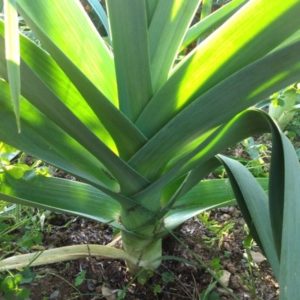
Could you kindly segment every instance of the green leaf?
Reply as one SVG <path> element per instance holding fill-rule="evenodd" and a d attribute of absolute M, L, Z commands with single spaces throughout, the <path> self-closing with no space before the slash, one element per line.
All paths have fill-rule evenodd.
<path fill-rule="evenodd" d="M 5 144 L 2 142 L 0 142 L 0 162 L 1 166 L 7 164 L 5 163 L 9 164 L 11 160 L 12 160 L 20 154 L 20 150 L 18 150 L 10 146 Z"/>
<path fill-rule="evenodd" d="M 28 171 L 21 179 L 16 179 L 10 175 L 10 171 L 7 171 L 2 177 L 0 183 L 0 196 L 3 200 L 26 205 L 47 209 L 54 211 L 79 215 L 85 217 L 102 222 L 118 226 L 117 222 L 120 212 L 120 205 L 113 199 L 99 190 L 89 185 L 80 182 L 56 178 L 46 177 L 36 174 L 35 171 Z"/>
<path fill-rule="evenodd" d="M 295 43 L 279 50 L 250 65 L 231 76 L 200 97 L 180 113 L 161 130 L 140 150 L 130 159 L 130 165 L 148 178 L 156 177 L 158 172 L 162 170 L 164 165 L 184 146 L 191 142 L 203 134 L 227 121 L 236 114 L 274 92 L 296 81 L 300 75 L 300 65 L 298 57 L 300 49 L 300 43 Z M 222 107 L 222 113 L 219 112 Z"/>
<path fill-rule="evenodd" d="M 210 15 L 212 11 L 213 1 L 214 0 L 202 0 L 202 4 L 201 11 L 200 19 L 204 19 L 205 18 L 209 15 Z"/>
<path fill-rule="evenodd" d="M 299 288 L 300 266 L 299 255 L 300 251 L 299 234 L 300 196 L 300 187 L 299 183 L 300 173 L 300 167 L 298 158 L 292 145 L 284 135 L 283 138 L 284 166 L 284 190 L 282 195 L 284 204 L 283 209 L 283 226 L 282 233 L 281 256 L 280 276 L 279 277 L 281 295 L 280 293 L 280 300 L 296 299 L 299 294 Z M 282 175 L 277 173 L 273 177 Z"/>
<path fill-rule="evenodd" d="M 89 152 L 53 123 L 44 115 L 40 113 L 24 99 L 24 115 L 21 116 L 24 124 L 24 132 L 17 134 L 16 128 L 13 122 L 12 113 L 5 103 L 8 97 L 8 85 L 4 81 L 0 81 L 0 101 L 4 103 L 0 108 L 0 114 L 3 125 L 0 126 L 0 139 L 13 146 L 40 158 L 73 174 L 98 187 L 123 202 L 133 203 L 134 201 L 116 193 L 119 189 L 119 185 L 100 162 Z M 123 188 L 124 193 L 128 192 L 132 189 L 140 188 L 140 185 L 145 183 L 144 179 L 140 177 L 132 170 L 133 174 L 137 175 L 137 181 L 134 180 L 129 183 L 127 181 L 129 177 L 127 176 Z M 115 159 L 120 162 L 127 170 L 127 164 L 123 162 L 116 156 Z M 122 166 L 120 170 L 118 167 L 118 174 L 123 174 Z"/>
<path fill-rule="evenodd" d="M 182 179 L 174 182 L 174 180 L 182 178 L 182 176 L 189 176 L 180 194 L 181 195 L 185 193 L 197 183 L 197 182 L 205 177 L 219 165 L 218 161 L 213 157 L 225 148 L 232 146 L 241 140 L 246 138 L 252 135 L 269 131 L 269 127 L 265 123 L 264 113 L 257 110 L 246 110 L 236 116 L 226 124 L 218 128 L 212 134 L 206 135 L 195 144 L 197 146 L 191 151 L 184 151 L 170 161 L 164 170 L 164 173 L 145 189 L 140 193 L 135 196 L 140 200 L 149 198 L 150 195 L 159 191 L 159 189 L 164 188 L 164 196 L 165 194 L 168 200 L 178 187 L 178 184 L 181 184 Z"/>
<path fill-rule="evenodd" d="M 192 43 L 199 39 L 203 39 L 205 37 L 222 24 L 238 10 L 241 6 L 245 4 L 248 0 L 233 0 L 223 6 L 219 9 L 202 20 L 202 19 L 191 27 L 187 32 L 181 45 L 181 50 L 182 50 Z"/>
<path fill-rule="evenodd" d="M 212 180 L 204 180 L 199 183 L 185 195 L 179 199 L 171 210 L 169 211 L 164 220 L 164 223 L 167 228 L 170 229 L 174 228 L 181 224 L 185 221 L 194 216 L 206 210 L 219 207 L 231 205 L 236 203 L 235 196 L 229 183 L 228 179 L 216 179 Z M 267 189 L 268 179 L 266 178 L 260 178 L 260 182 L 265 189 Z"/>
<path fill-rule="evenodd" d="M 75 85 L 112 136 L 117 144 L 118 149 L 123 157 L 128 157 L 145 142 L 145 138 L 139 131 L 117 108 L 118 103 L 117 95 L 110 98 L 108 96 L 117 93 L 114 65 L 112 55 L 107 48 L 78 1 L 74 0 L 54 3 L 48 0 L 44 1 L 39 0 L 35 2 L 34 9 L 29 0 L 19 0 L 18 5 L 21 14 L 45 47 Z M 71 30 L 61 31 L 61 28 L 69 28 Z M 112 103 L 106 99 L 112 100 L 117 99 Z M 64 11 L 68 11 L 67 16 Z M 71 20 L 72 24 L 68 24 Z M 68 39 L 68 43 L 64 42 Z M 89 59 L 81 59 L 84 57 Z"/>
<path fill-rule="evenodd" d="M 183 179 L 187 176 L 184 185 L 181 190 L 179 196 L 183 195 L 197 183 L 215 169 L 218 165 L 214 156 L 224 149 L 233 146 L 238 142 L 252 135 L 269 132 L 272 124 L 265 113 L 261 111 L 253 109 L 249 109 L 237 115 L 226 124 L 220 127 L 210 135 L 206 136 L 206 138 L 200 141 L 198 145 L 191 151 L 182 154 L 168 164 L 164 171 L 163 175 L 153 181 L 151 185 L 135 196 L 140 202 L 147 201 L 152 193 L 157 193 L 160 189 L 164 188 L 163 198 L 169 200 L 182 183 Z M 278 139 L 275 133 L 272 141 L 276 144 Z M 154 206 L 154 201 L 151 202 Z"/>
<path fill-rule="evenodd" d="M 61 1 L 41 0 L 36 0 L 33 7 L 31 0 L 18 0 L 17 3 L 19 11 L 33 31 L 36 33 L 42 44 L 49 52 L 53 57 L 57 57 L 57 52 L 60 51 L 102 92 L 114 105 L 118 106 L 118 100 L 113 58 L 104 41 L 99 34 L 78 0 Z M 65 27 L 69 30 L 60 30 Z"/>
<path fill-rule="evenodd" d="M 183 186 L 178 196 L 179 198 L 186 194 L 187 193 L 196 185 L 210 173 L 214 170 L 219 166 L 219 161 L 214 157 L 211 158 L 207 160 L 203 160 L 200 164 L 195 166 L 192 170 L 188 172 Z M 179 168 L 178 172 L 178 176 L 180 176 L 182 172 Z M 178 189 L 179 187 L 174 186 L 173 188 Z M 173 189 L 173 194 L 175 192 Z"/>
<path fill-rule="evenodd" d="M 152 18 L 155 12 L 157 5 L 159 1 L 157 0 L 146 0 L 147 9 L 147 13 L 148 25 L 150 25 L 152 20 Z"/>
<path fill-rule="evenodd" d="M 75 286 L 79 286 L 85 281 L 86 277 L 86 272 L 85 270 L 81 270 L 77 276 L 75 278 L 74 284 Z"/>
<path fill-rule="evenodd" d="M 37 245 L 41 245 L 43 237 L 41 232 L 39 230 L 33 229 L 29 231 L 26 231 L 20 239 L 18 239 L 17 244 L 20 247 L 27 250 L 31 249 L 33 246 Z"/>
<path fill-rule="evenodd" d="M 33 282 L 36 277 L 37 274 L 29 268 L 26 268 L 21 272 L 22 278 L 21 284 L 29 284 Z"/>
<path fill-rule="evenodd" d="M 157 133 L 159 129 L 169 121 L 180 111 L 197 98 L 227 79 L 231 75 L 257 60 L 261 58 L 299 29 L 300 25 L 300 20 L 297 16 L 300 9 L 300 2 L 296 0 L 290 0 L 284 1 L 278 0 L 274 0 L 271 7 L 268 2 L 259 0 L 254 0 L 249 2 L 244 6 L 227 22 L 217 30 L 204 42 L 197 47 L 176 67 L 174 72 L 168 81 L 152 99 L 146 108 L 137 120 L 136 124 L 146 136 L 150 137 Z M 227 50 L 222 52 L 220 45 Z M 168 102 L 163 100 L 168 98 Z"/>
<path fill-rule="evenodd" d="M 81 95 L 76 88 L 65 74 L 48 54 L 21 34 L 20 35 L 20 41 L 22 61 L 21 72 L 22 81 L 27 81 L 28 76 L 31 76 L 31 84 L 29 85 L 22 86 L 23 92 L 26 96 L 28 92 L 24 89 L 31 89 L 31 86 L 35 84 L 34 78 L 29 73 L 35 73 L 39 80 L 41 80 L 47 88 L 61 100 L 76 116 L 83 123 L 108 146 L 114 151 L 116 151 L 116 147 L 114 141 Z M 2 49 L 4 49 L 4 24 L 0 20 L 0 73 L 4 76 L 6 72 L 5 67 Z M 29 69 L 24 68 L 23 64 L 27 65 Z"/>
<path fill-rule="evenodd" d="M 264 112 L 256 109 L 249 109 L 239 114 L 238 114 L 227 123 L 219 128 L 205 140 L 198 144 L 196 148 L 191 151 L 186 152 L 169 163 L 165 170 L 170 172 L 173 168 L 177 169 L 177 174 L 179 175 L 192 170 L 200 175 L 202 174 L 203 162 L 207 163 L 217 154 L 224 149 L 234 145 L 240 141 L 250 136 L 271 131 L 266 121 Z M 203 176 L 208 175 L 204 173 Z M 213 161 L 211 165 L 214 165 Z"/>
<path fill-rule="evenodd" d="M 28 72 L 26 80 L 22 86 L 28 92 L 23 94 L 48 117 L 78 142 L 87 150 L 97 158 L 114 177 L 118 180 L 124 191 L 139 190 L 147 181 L 140 176 L 125 162 L 117 156 L 100 140 L 81 123 L 50 91 L 45 89 L 43 83 L 39 82 L 33 74 Z M 32 81 L 36 82 L 34 86 L 30 85 Z M 130 184 L 128 184 L 128 180 L 131 176 Z M 33 76 L 33 80 L 31 80 L 29 75 Z M 43 97 L 39 98 L 42 93 Z"/>
<path fill-rule="evenodd" d="M 168 185 L 164 195 L 168 201 L 164 210 L 168 210 L 176 203 L 178 198 L 185 194 L 202 179 L 215 169 L 219 164 L 214 157 L 218 152 L 226 148 L 251 135 L 270 131 L 270 125 L 271 121 L 267 118 L 265 113 L 257 110 L 248 110 L 238 115 L 225 125 L 218 130 L 204 142 L 200 143 L 198 147 L 188 154 L 179 159 L 173 166 L 171 165 L 165 174 L 157 180 L 139 195 L 139 199 L 149 197 L 150 194 L 156 191 L 157 185 L 159 188 L 162 184 L 166 184 L 177 176 L 178 180 Z M 273 138 L 274 144 L 278 143 L 276 134 Z M 179 176 L 185 176 L 184 182 Z"/>
<path fill-rule="evenodd" d="M 5 57 L 7 65 L 7 70 L 10 87 L 11 98 L 13 106 L 17 124 L 18 129 L 19 133 L 21 129 L 20 120 L 20 103 L 19 105 L 21 89 L 20 84 L 20 53 L 19 38 L 18 19 L 18 15 L 16 7 L 16 0 L 4 0 L 4 11 L 5 33 Z"/>
<path fill-rule="evenodd" d="M 16 296 L 14 295 L 18 288 L 20 283 L 22 279 L 22 275 L 20 274 L 16 274 L 15 276 L 11 275 L 5 277 L 3 281 L 1 283 L 1 290 L 3 291 L 10 296 Z"/>
<path fill-rule="evenodd" d="M 21 102 L 23 113 L 21 117 L 23 129 L 19 135 L 15 124 L 13 112 L 8 104 L 9 94 L 9 88 L 6 82 L 0 80 L 0 115 L 1 119 L 0 134 L 0 140 L 26 152 L 70 173 L 86 181 L 91 182 L 96 185 L 103 186 L 118 191 L 119 187 L 113 179 L 103 172 L 103 166 L 100 162 L 78 143 L 63 131 L 43 114 L 41 113 L 23 98 Z"/>
<path fill-rule="evenodd" d="M 151 69 L 153 89 L 156 91 L 165 83 L 169 75 L 169 73 L 174 62 L 181 43 L 196 10 L 199 4 L 199 0 L 189 0 L 191 1 L 179 0 L 175 1 L 168 0 L 164 1 L 159 1 L 149 29 L 149 39 L 150 51 Z"/>
<path fill-rule="evenodd" d="M 121 159 L 118 157 L 100 140 L 79 120 L 71 112 L 50 89 L 47 89 L 43 81 L 39 80 L 38 76 L 29 69 L 26 64 L 22 64 L 22 71 L 24 67 L 26 75 L 26 79 L 22 85 L 22 92 L 26 98 L 30 100 L 34 105 L 65 131 L 69 134 L 91 153 L 100 160 L 103 165 L 119 180 L 124 181 L 120 183 L 124 191 L 134 191 L 138 190 L 148 182 L 140 176 Z M 128 177 L 132 176 L 132 181 L 128 184 Z M 127 173 L 123 179 L 119 177 L 124 175 Z M 122 180 L 126 178 L 126 181 Z"/>
<path fill-rule="evenodd" d="M 109 0 L 107 1 L 110 24 L 112 35 L 112 41 L 115 61 L 119 95 L 120 108 L 129 119 L 134 121 L 152 96 L 152 88 L 150 70 L 149 54 L 148 49 L 148 34 L 146 8 L 145 0 Z"/>
<path fill-rule="evenodd" d="M 254 237 L 260 246 L 261 244 L 272 267 L 274 274 L 278 278 L 280 266 L 279 264 L 280 258 L 277 253 L 273 237 L 272 227 L 270 217 L 268 200 L 267 195 L 252 175 L 243 165 L 236 161 L 228 158 L 224 156 L 220 156 L 220 158 L 225 167 L 230 179 L 236 198 L 245 219 L 249 227 L 253 237 Z"/>
<path fill-rule="evenodd" d="M 266 123 L 268 123 L 272 133 L 272 153 L 268 202 L 252 176 L 241 164 L 223 156 L 220 157 L 224 163 L 230 176 L 236 195 L 239 204 L 250 229 L 254 232 L 254 237 L 258 235 L 262 245 L 272 266 L 273 270 L 279 281 L 281 289 L 280 299 L 291 299 L 295 298 L 298 292 L 298 281 L 300 273 L 300 264 L 298 258 L 300 247 L 299 241 L 296 237 L 299 224 L 300 203 L 299 199 L 300 189 L 296 179 L 300 177 L 300 164 L 296 153 L 291 143 L 267 114 L 264 114 Z M 280 261 L 280 270 L 277 262 L 275 261 Z M 268 203 L 266 210 L 264 203 Z"/>
<path fill-rule="evenodd" d="M 105 29 L 109 37 L 110 35 L 110 31 L 108 19 L 105 11 L 100 1 L 98 0 L 87 0 L 88 2 L 91 6 L 101 21 Z"/>

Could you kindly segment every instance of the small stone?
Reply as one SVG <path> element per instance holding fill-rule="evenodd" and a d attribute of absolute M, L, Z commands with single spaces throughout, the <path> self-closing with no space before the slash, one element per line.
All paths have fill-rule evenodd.
<path fill-rule="evenodd" d="M 232 247 L 231 247 L 230 243 L 229 243 L 225 241 L 223 244 L 223 247 L 228 251 L 230 251 Z"/>
<path fill-rule="evenodd" d="M 222 276 L 219 278 L 221 279 L 219 279 L 222 284 L 226 287 L 228 287 L 231 275 L 231 273 L 226 270 L 223 270 Z"/>
<path fill-rule="evenodd" d="M 116 298 L 115 291 L 111 290 L 111 289 L 104 285 L 102 287 L 102 293 L 103 297 L 104 297 L 108 300 L 116 300 Z"/>
<path fill-rule="evenodd" d="M 235 266 L 231 263 L 227 263 L 226 265 L 226 269 L 231 273 L 235 273 L 237 271 Z"/>
<path fill-rule="evenodd" d="M 249 294 L 245 293 L 243 293 L 243 299 L 246 300 L 250 300 L 251 298 Z"/>
<path fill-rule="evenodd" d="M 231 276 L 231 278 L 230 282 L 231 282 L 230 286 L 234 289 L 239 289 L 241 286 L 241 284 L 239 276 L 235 275 L 233 276 Z"/>
<path fill-rule="evenodd" d="M 232 213 L 232 216 L 236 218 L 240 217 L 241 215 L 240 211 L 236 209 L 236 211 L 235 209 Z"/>
<path fill-rule="evenodd" d="M 235 208 L 233 207 L 226 207 L 222 208 L 219 208 L 219 211 L 223 213 L 230 213 L 234 212 Z"/>
<path fill-rule="evenodd" d="M 230 219 L 232 217 L 228 214 L 225 213 L 221 215 L 220 218 L 221 221 L 226 221 Z"/>
<path fill-rule="evenodd" d="M 87 279 L 86 281 L 88 290 L 91 292 L 95 291 L 96 287 L 97 281 L 92 279 Z"/>
<path fill-rule="evenodd" d="M 54 300 L 58 299 L 60 295 L 60 291 L 59 290 L 55 290 L 54 293 L 53 291 L 49 297 L 50 300 Z"/>
<path fill-rule="evenodd" d="M 262 262 L 266 260 L 266 258 L 259 252 L 257 252 L 251 251 L 251 255 L 254 262 L 258 264 L 260 264 Z"/>

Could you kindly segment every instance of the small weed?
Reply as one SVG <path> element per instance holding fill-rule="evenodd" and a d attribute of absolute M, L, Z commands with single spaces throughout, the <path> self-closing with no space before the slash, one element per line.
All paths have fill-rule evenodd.
<path fill-rule="evenodd" d="M 215 291 L 214 290 L 216 287 L 217 283 L 216 281 L 212 281 L 207 288 L 203 291 L 202 292 L 199 297 L 199 300 L 219 300 L 220 298 L 219 294 Z"/>
<path fill-rule="evenodd" d="M 74 285 L 77 287 L 81 285 L 86 279 L 86 272 L 85 270 L 81 270 L 76 276 L 74 281 Z"/>
<path fill-rule="evenodd" d="M 161 275 L 162 280 L 164 284 L 168 284 L 169 283 L 174 282 L 175 278 L 174 274 L 171 272 L 163 272 Z"/>
<path fill-rule="evenodd" d="M 252 256 L 251 251 L 252 250 L 255 243 L 254 240 L 250 234 L 247 226 L 245 226 L 245 231 L 247 234 L 246 238 L 244 239 L 243 244 L 245 250 L 244 255 L 246 262 L 247 269 L 246 274 L 243 279 L 244 283 L 248 288 L 250 292 L 251 296 L 251 299 L 257 299 L 256 292 L 256 285 L 254 273 L 254 269 L 258 266 L 256 266 Z"/>
<path fill-rule="evenodd" d="M 210 267 L 214 272 L 218 278 L 220 278 L 223 272 L 222 270 L 222 266 L 221 263 L 220 258 L 213 258 L 210 262 L 209 267 L 210 265 Z"/>
<path fill-rule="evenodd" d="M 145 285 L 152 276 L 153 278 L 154 272 L 151 270 L 141 270 L 138 274 L 136 278 L 138 283 L 141 285 Z"/>
<path fill-rule="evenodd" d="M 222 245 L 224 238 L 225 237 L 231 232 L 234 227 L 234 223 L 232 221 L 228 221 L 222 224 L 215 220 L 210 218 L 210 212 L 205 212 L 198 215 L 198 218 L 201 222 L 213 236 L 205 237 L 204 236 L 204 241 L 208 246 L 213 247 L 217 242 L 219 247 Z"/>
<path fill-rule="evenodd" d="M 127 291 L 126 293 L 127 289 L 125 287 L 124 289 L 118 290 L 117 295 L 117 300 L 122 300 L 126 298 Z"/>
<path fill-rule="evenodd" d="M 1 291 L 4 298 L 4 299 L 11 300 L 25 300 L 29 299 L 30 294 L 30 290 L 29 290 L 21 285 L 27 282 L 22 281 L 25 279 L 21 273 L 14 274 L 10 273 L 10 274 L 2 278 L 0 276 L 0 291 Z"/>
<path fill-rule="evenodd" d="M 152 288 L 152 290 L 155 296 L 156 294 L 156 296 L 159 295 L 162 291 L 162 286 L 159 284 L 154 284 Z"/>
<path fill-rule="evenodd" d="M 249 157 L 251 159 L 240 159 L 240 162 L 247 166 L 247 167 L 252 174 L 256 177 L 264 177 L 268 176 L 268 170 L 266 167 L 266 162 L 270 157 L 270 152 L 266 143 L 259 143 L 256 141 L 251 137 L 249 138 L 244 140 L 242 143 L 244 150 Z"/>
<path fill-rule="evenodd" d="M 295 118 L 295 114 L 298 108 L 299 110 L 300 98 L 300 89 L 299 84 L 294 84 L 278 92 L 273 94 L 270 98 L 271 101 L 269 107 L 269 113 L 278 123 L 280 127 L 284 130 Z"/>

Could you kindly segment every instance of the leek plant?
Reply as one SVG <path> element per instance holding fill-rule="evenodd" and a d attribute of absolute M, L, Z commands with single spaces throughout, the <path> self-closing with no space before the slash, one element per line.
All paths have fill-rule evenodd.
<path fill-rule="evenodd" d="M 8 31 L 12 17 L 0 22 L 0 140 L 40 159 L 77 177 L 79 181 L 47 177 L 38 172 L 19 167 L 3 168 L 0 179 L 0 195 L 3 200 L 79 215 L 115 226 L 121 231 L 123 250 L 99 245 L 70 246 L 46 251 L 38 255 L 19 256 L 3 260 L 0 265 L 1 270 L 23 266 L 27 263 L 34 265 L 76 258 L 91 254 L 125 259 L 130 270 L 158 268 L 162 258 L 162 239 L 174 228 L 204 210 L 233 203 L 237 200 L 254 238 L 264 251 L 281 286 L 281 299 L 297 299 L 299 291 L 300 261 L 299 217 L 300 213 L 300 167 L 294 148 L 273 120 L 264 112 L 250 107 L 271 94 L 299 80 L 300 72 L 300 2 L 296 0 L 250 0 L 234 0 L 192 25 L 200 0 L 106 0 L 106 7 L 108 24 L 107 29 L 109 38 L 100 36 L 78 0 L 10 0 L 40 42 L 40 46 L 20 34 L 20 65 L 16 54 L 12 60 L 4 45 L 14 45 L 15 36 Z M 239 162 L 217 153 L 247 137 L 271 131 L 273 146 L 269 182 L 256 180 Z M 205 180 L 206 176 L 221 164 L 226 168 L 229 179 Z"/>

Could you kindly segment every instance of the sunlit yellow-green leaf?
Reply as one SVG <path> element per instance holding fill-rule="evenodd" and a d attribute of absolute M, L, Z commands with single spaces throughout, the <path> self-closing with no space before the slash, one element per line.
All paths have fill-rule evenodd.
<path fill-rule="evenodd" d="M 158 2 L 157 8 L 153 16 L 151 24 L 149 28 L 149 36 L 150 56 L 151 66 L 152 82 L 154 91 L 160 88 L 166 81 L 175 60 L 181 42 L 192 20 L 194 14 L 199 4 L 199 0 L 188 0 L 190 1 L 180 0 L 175 1 L 169 0 Z"/>
<path fill-rule="evenodd" d="M 187 32 L 181 45 L 181 50 L 183 50 L 189 45 L 199 39 L 203 39 L 209 35 L 209 34 L 215 30 L 237 11 L 241 6 L 245 4 L 248 0 L 232 0 L 205 18 L 201 20 L 189 28 Z"/>
<path fill-rule="evenodd" d="M 201 13 L 200 18 L 203 19 L 208 16 L 212 12 L 213 0 L 202 0 Z"/>
<path fill-rule="evenodd" d="M 136 123 L 146 136 L 152 136 L 165 124 L 181 110 L 198 97 L 224 80 L 237 71 L 261 58 L 298 30 L 300 23 L 298 16 L 300 8 L 300 2 L 297 0 L 285 0 L 287 1 L 276 0 L 272 1 L 272 7 L 267 1 L 253 0 L 244 5 L 237 13 L 197 47 L 175 68 L 174 73 L 168 81 L 153 98 L 140 116 Z M 167 97 L 168 101 L 164 101 Z M 159 110 L 159 114 L 155 113 Z"/>

